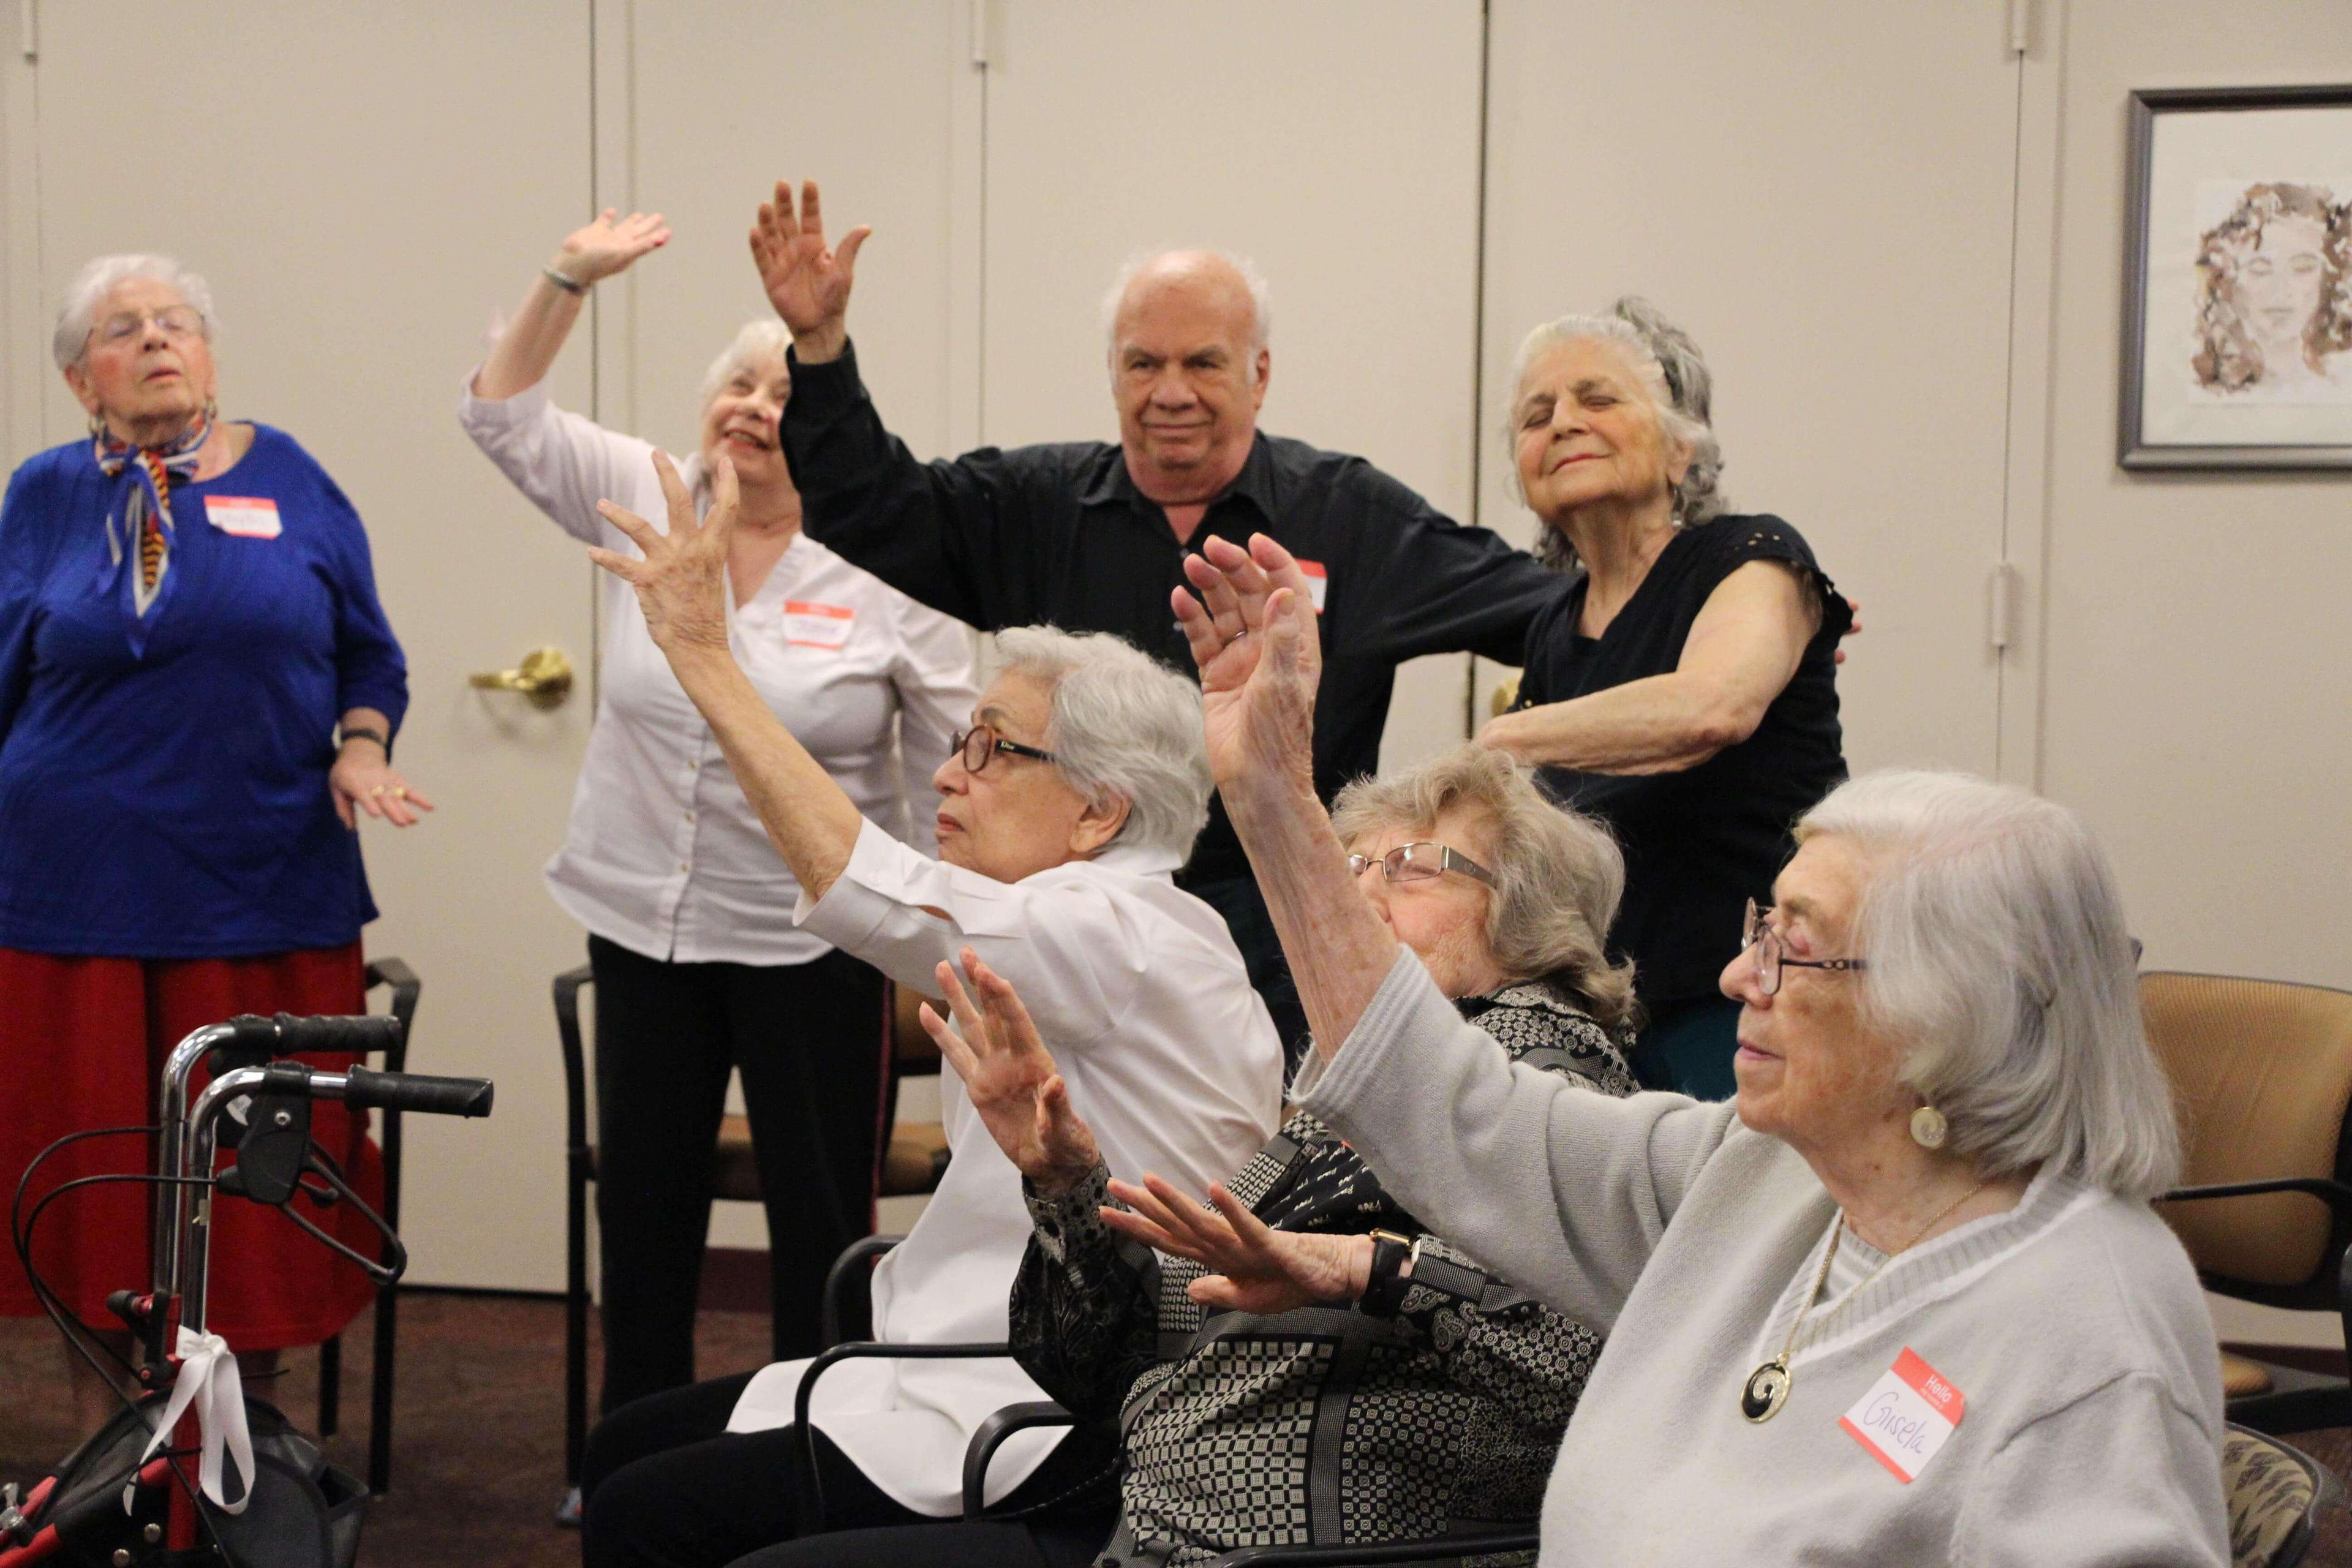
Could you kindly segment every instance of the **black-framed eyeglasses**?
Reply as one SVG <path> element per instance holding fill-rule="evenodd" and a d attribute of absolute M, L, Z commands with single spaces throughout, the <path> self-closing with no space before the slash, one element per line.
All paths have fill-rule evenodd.
<path fill-rule="evenodd" d="M 967 773 L 976 774 L 983 771 L 994 755 L 1000 752 L 1051 763 L 1059 761 L 1054 752 L 1002 738 L 988 724 L 978 724 L 951 737 L 951 751 L 960 756 Z"/>
<path fill-rule="evenodd" d="M 1392 882 L 1409 882 L 1433 879 L 1447 870 L 1458 871 L 1493 888 L 1497 882 L 1494 873 L 1450 847 L 1434 841 L 1419 841 L 1397 847 L 1378 857 L 1350 854 L 1348 861 L 1351 876 L 1360 877 L 1370 865 L 1380 863 L 1384 879 Z"/>
<path fill-rule="evenodd" d="M 1751 898 L 1746 904 L 1741 952 L 1756 949 L 1759 990 L 1766 996 L 1777 994 L 1781 982 L 1781 971 L 1787 967 L 1800 967 L 1835 972 L 1860 972 L 1868 968 L 1867 961 L 1859 957 L 1811 961 L 1786 957 L 1780 934 L 1769 925 L 1770 908 L 1760 909 Z"/>

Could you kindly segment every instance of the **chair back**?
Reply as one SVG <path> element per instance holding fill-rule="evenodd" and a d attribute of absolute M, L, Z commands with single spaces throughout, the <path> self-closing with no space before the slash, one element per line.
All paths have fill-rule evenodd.
<path fill-rule="evenodd" d="M 2336 1179 L 2343 1173 L 2347 1112 L 2352 1106 L 2352 993 L 2298 984 L 2179 973 L 2151 973 L 2141 976 L 2140 993 L 2147 1037 L 2171 1080 L 2181 1120 L 2186 1157 L 2185 1187 L 2282 1178 Z M 2280 1193 L 2158 1206 L 2202 1273 L 2213 1279 L 2275 1289 L 2305 1286 L 2320 1274 L 2336 1238 L 2327 1206 L 2305 1194 Z"/>
<path fill-rule="evenodd" d="M 2314 1537 L 2320 1511 L 2341 1502 L 2341 1485 L 2305 1454 L 2266 1435 L 2231 1424 L 2225 1432 L 2221 1460 L 2221 1476 L 2233 1568 L 2287 1568 L 2302 1560 Z"/>

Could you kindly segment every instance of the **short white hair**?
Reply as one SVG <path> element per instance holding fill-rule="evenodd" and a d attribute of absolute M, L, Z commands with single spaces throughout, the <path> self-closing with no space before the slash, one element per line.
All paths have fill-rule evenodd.
<path fill-rule="evenodd" d="M 205 279 L 170 257 L 152 254 L 123 254 L 100 257 L 83 265 L 67 285 L 53 332 L 53 357 L 60 371 L 82 363 L 99 310 L 113 288 L 132 279 L 150 279 L 170 286 L 204 319 L 204 336 L 210 342 L 216 326 L 211 293 Z"/>
<path fill-rule="evenodd" d="M 711 363 L 701 383 L 699 409 L 707 409 L 714 398 L 742 370 L 771 359 L 782 364 L 792 342 L 790 331 L 782 321 L 772 317 L 749 321 L 742 326 L 728 347 Z"/>
<path fill-rule="evenodd" d="M 1055 753 L 1061 774 L 1093 805 L 1126 801 L 1129 812 L 1115 841 L 1187 857 L 1207 819 L 1213 780 L 1207 755 L 1201 695 L 1193 682 L 1109 633 L 1070 634 L 1048 625 L 1000 629 L 994 638 L 1004 673 L 1028 676 L 1050 687 L 1050 710 L 1044 746 Z"/>
<path fill-rule="evenodd" d="M 2018 788 L 1960 773 L 1886 770 L 1843 784 L 1799 822 L 1798 838 L 1830 836 L 1851 842 L 1873 861 L 1854 927 L 1854 949 L 1870 965 L 1857 977 L 1864 1017 L 1900 1044 L 1900 1079 L 1948 1120 L 1950 1147 L 1977 1158 L 1989 1176 L 2045 1164 L 2128 1198 L 2151 1199 L 2178 1182 L 2181 1153 L 2172 1091 L 2143 1030 L 2134 955 L 2111 866 L 2084 823 L 2074 812 Z"/>
<path fill-rule="evenodd" d="M 1270 284 L 1254 262 L 1245 256 L 1209 247 L 1174 247 L 1133 253 L 1122 266 L 1103 298 L 1100 310 L 1107 355 L 1117 354 L 1117 317 L 1129 287 L 1146 268 L 1167 256 L 1178 254 L 1204 254 L 1231 267 L 1242 279 L 1252 304 L 1253 320 L 1248 374 L 1253 384 L 1256 377 L 1256 356 L 1270 346 L 1272 318 Z"/>
<path fill-rule="evenodd" d="M 1711 424 L 1712 374 L 1695 341 L 1649 302 L 1633 295 L 1617 299 L 1605 313 L 1565 316 L 1538 325 L 1520 342 L 1511 371 L 1512 396 L 1502 416 L 1507 460 L 1514 456 L 1518 437 L 1517 403 L 1528 368 L 1539 354 L 1561 343 L 1596 340 L 1623 348 L 1637 372 L 1664 434 L 1690 452 L 1688 467 L 1674 491 L 1675 519 L 1685 525 L 1703 522 L 1726 510 L 1729 502 L 1718 486 L 1725 459 Z M 1535 552 L 1549 564 L 1569 565 L 1567 541 L 1547 527 Z M 1507 482 L 1516 500 L 1526 500 L 1516 461 L 1507 461 Z"/>

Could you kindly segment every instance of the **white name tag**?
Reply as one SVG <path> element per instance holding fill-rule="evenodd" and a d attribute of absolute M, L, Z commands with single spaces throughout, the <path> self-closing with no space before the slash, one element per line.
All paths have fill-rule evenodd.
<path fill-rule="evenodd" d="M 1328 580 L 1327 567 L 1320 563 L 1300 559 L 1297 563 L 1306 576 L 1312 606 L 1318 615 L 1325 611 L 1328 594 Z"/>
<path fill-rule="evenodd" d="M 215 529 L 237 537 L 274 540 L 282 531 L 277 502 L 270 499 L 215 495 L 205 497 L 206 518 Z"/>
<path fill-rule="evenodd" d="M 788 644 L 835 649 L 844 647 L 852 628 L 855 612 L 850 608 L 810 601 L 786 600 L 784 606 L 784 629 Z"/>
<path fill-rule="evenodd" d="M 1916 1479 L 1954 1432 L 1965 1414 L 1965 1396 L 1907 1347 L 1893 1366 L 1840 1421 L 1841 1427 L 1906 1484 Z"/>

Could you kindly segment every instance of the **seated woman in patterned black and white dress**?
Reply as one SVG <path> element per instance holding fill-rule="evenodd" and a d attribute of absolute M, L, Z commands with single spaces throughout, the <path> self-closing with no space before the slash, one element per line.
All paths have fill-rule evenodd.
<path fill-rule="evenodd" d="M 959 1028 L 929 1020 L 998 1142 L 1021 1171 L 1035 1230 L 1013 1294 L 1012 1342 L 1024 1370 L 1084 1420 L 1120 1426 L 1126 1464 L 1111 1545 L 1014 1521 L 908 1527 L 833 1537 L 759 1552 L 737 1568 L 945 1562 L 1025 1568 L 1096 1562 L 1181 1568 L 1241 1547 L 1281 1542 L 1366 1544 L 1533 1518 L 1566 1422 L 1601 1346 L 1593 1331 L 1532 1300 L 1422 1226 L 1337 1135 L 1301 1111 L 1212 1199 L 1234 1228 L 1192 1223 L 1201 1210 L 1156 1175 L 1137 1185 L 1113 1179 L 1018 998 L 1003 978 L 968 958 L 975 1000 L 940 966 Z M 1500 753 L 1466 747 L 1402 773 L 1349 786 L 1334 813 L 1363 893 L 1462 1010 L 1514 1059 L 1619 1097 L 1635 1088 L 1622 1054 L 1633 1013 L 1631 966 L 1608 963 L 1601 944 L 1622 886 L 1622 860 L 1604 828 L 1550 805 Z M 1222 1292 L 1200 1283 L 1205 1274 L 1252 1275 L 1223 1254 L 1270 1228 L 1319 1237 L 1315 1277 Z"/>

